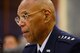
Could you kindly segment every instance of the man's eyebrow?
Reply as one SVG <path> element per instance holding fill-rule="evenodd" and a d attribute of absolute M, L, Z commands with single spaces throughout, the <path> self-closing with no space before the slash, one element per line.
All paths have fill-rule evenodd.
<path fill-rule="evenodd" d="M 27 11 L 23 11 L 23 12 L 20 13 L 24 15 L 28 14 L 28 12 Z"/>

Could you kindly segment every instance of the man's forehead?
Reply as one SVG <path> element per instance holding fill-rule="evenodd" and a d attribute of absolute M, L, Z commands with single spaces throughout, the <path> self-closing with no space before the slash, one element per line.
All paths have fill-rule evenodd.
<path fill-rule="evenodd" d="M 20 14 L 18 13 L 23 13 L 23 11 L 28 11 L 29 8 L 30 10 L 30 5 L 25 3 L 21 3 L 18 8 L 18 9 L 17 13 Z"/>
<path fill-rule="evenodd" d="M 21 3 L 18 9 L 18 13 L 17 11 L 18 15 L 20 12 L 20 14 L 24 12 L 22 11 L 32 12 L 40 9 L 40 6 L 37 4 L 36 3 L 32 4 L 25 3 Z"/>
<path fill-rule="evenodd" d="M 28 13 L 32 11 L 30 7 L 31 6 L 26 6 L 28 7 L 24 6 L 24 8 L 22 5 L 19 9 L 18 7 L 18 12 L 17 10 L 18 15 L 24 14 L 26 11 Z"/>

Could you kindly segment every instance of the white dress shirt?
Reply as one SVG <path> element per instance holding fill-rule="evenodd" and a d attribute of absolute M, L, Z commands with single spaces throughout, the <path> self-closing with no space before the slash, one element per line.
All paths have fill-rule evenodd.
<path fill-rule="evenodd" d="M 50 36 L 52 31 L 51 31 L 45 40 L 42 44 L 40 48 L 39 44 L 37 44 L 37 51 L 41 50 L 39 51 L 42 53 L 48 40 Z"/>

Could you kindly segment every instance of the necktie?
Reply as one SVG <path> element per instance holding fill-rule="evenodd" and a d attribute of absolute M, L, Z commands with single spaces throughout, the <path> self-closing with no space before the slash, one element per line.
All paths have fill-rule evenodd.
<path fill-rule="evenodd" d="M 38 49 L 38 53 L 41 53 L 40 49 L 39 51 Z"/>

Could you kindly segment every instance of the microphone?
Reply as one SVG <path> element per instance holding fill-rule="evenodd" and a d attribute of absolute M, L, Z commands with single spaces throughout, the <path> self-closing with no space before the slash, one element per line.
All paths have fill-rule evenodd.
<path fill-rule="evenodd" d="M 3 45 L 1 39 L 0 42 L 0 53 L 3 53 Z"/>

